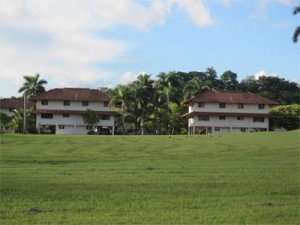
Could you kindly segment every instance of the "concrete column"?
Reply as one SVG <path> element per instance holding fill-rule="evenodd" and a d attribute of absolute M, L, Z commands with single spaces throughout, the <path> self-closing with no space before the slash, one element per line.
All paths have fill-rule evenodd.
<path fill-rule="evenodd" d="M 112 129 L 112 135 L 114 135 L 115 130 L 115 126 L 113 124 Z"/>

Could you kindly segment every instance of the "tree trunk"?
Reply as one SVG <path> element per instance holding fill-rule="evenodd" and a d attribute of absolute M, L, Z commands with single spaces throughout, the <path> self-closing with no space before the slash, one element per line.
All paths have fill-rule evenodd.
<path fill-rule="evenodd" d="M 141 123 L 140 121 L 141 127 L 141 135 L 144 135 L 144 118 L 142 115 L 141 119 Z"/>
<path fill-rule="evenodd" d="M 26 93 L 24 93 L 24 98 L 23 96 L 24 100 L 24 103 L 23 108 L 24 106 L 23 111 L 23 134 L 26 134 L 27 133 L 26 128 L 26 99 L 27 101 Z"/>

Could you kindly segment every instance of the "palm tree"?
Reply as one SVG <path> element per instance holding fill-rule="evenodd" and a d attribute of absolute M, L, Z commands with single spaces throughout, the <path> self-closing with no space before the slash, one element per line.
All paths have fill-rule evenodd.
<path fill-rule="evenodd" d="M 209 89 L 206 85 L 204 81 L 200 78 L 198 77 L 194 77 L 193 79 L 188 82 L 185 86 L 183 90 L 184 91 L 184 95 L 185 99 L 188 99 L 195 96 L 200 93 L 204 91 Z"/>
<path fill-rule="evenodd" d="M 111 106 L 115 106 L 116 104 L 121 103 L 121 109 L 116 109 L 117 112 L 121 115 L 122 121 L 122 133 L 125 134 L 125 118 L 128 113 L 128 108 L 130 104 L 130 103 L 133 99 L 132 95 L 132 91 L 130 88 L 130 86 L 121 85 L 117 85 L 117 86 L 115 89 L 107 91 L 110 97 L 110 104 Z"/>
<path fill-rule="evenodd" d="M 28 97 L 34 96 L 41 93 L 45 92 L 45 90 L 44 85 L 47 84 L 47 81 L 43 79 L 40 79 L 40 75 L 38 73 L 34 75 L 27 75 L 23 76 L 23 77 L 25 81 L 23 84 L 23 85 L 19 90 L 18 92 L 21 93 L 23 92 Z"/>
<path fill-rule="evenodd" d="M 23 133 L 26 133 L 26 108 L 27 98 L 34 96 L 41 93 L 45 92 L 45 89 L 43 85 L 47 84 L 47 81 L 42 79 L 40 81 L 40 76 L 38 73 L 34 75 L 27 75 L 23 76 L 23 77 L 25 81 L 23 84 L 23 86 L 19 89 L 18 93 L 23 93 L 24 105 L 23 111 L 24 115 L 23 126 Z"/>
<path fill-rule="evenodd" d="M 294 32 L 293 37 L 293 39 L 292 37 L 294 43 L 296 43 L 298 41 L 298 37 L 300 34 L 300 26 L 298 26 Z M 300 11 L 300 6 L 296 7 L 295 7 L 293 11 L 294 16 L 295 15 L 299 13 Z"/>
<path fill-rule="evenodd" d="M 144 133 L 144 123 L 148 113 L 150 115 L 153 109 L 153 101 L 154 93 L 153 84 L 153 80 L 150 79 L 150 75 L 144 74 L 138 76 L 136 81 L 133 84 L 135 100 L 137 103 L 137 109 L 139 113 L 139 119 L 141 131 L 142 136 Z"/>

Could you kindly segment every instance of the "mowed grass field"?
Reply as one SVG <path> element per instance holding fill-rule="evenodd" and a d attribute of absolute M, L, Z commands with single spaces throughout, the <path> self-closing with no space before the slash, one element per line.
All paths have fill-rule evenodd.
<path fill-rule="evenodd" d="M 294 132 L 233 134 L 217 136 L 95 136 L 13 135 L 1 135 L 1 185 L 0 224 L 299 224 L 299 165 L 300 131 Z"/>

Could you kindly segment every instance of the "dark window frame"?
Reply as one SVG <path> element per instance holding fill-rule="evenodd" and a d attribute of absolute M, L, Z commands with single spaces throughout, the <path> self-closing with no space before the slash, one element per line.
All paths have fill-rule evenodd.
<path fill-rule="evenodd" d="M 70 100 L 64 100 L 63 102 L 63 106 L 70 106 Z"/>
<path fill-rule="evenodd" d="M 244 103 L 237 103 L 237 108 L 240 109 L 244 109 Z"/>
<path fill-rule="evenodd" d="M 101 115 L 100 118 L 102 120 L 110 120 L 110 115 Z"/>
<path fill-rule="evenodd" d="M 89 101 L 82 101 L 82 106 L 87 107 L 89 106 Z"/>
<path fill-rule="evenodd" d="M 219 108 L 226 108 L 226 103 L 219 103 Z"/>
<path fill-rule="evenodd" d="M 48 105 L 48 100 L 41 100 L 41 105 Z"/>
<path fill-rule="evenodd" d="M 226 117 L 224 116 L 219 116 L 219 120 L 226 120 Z"/>
<path fill-rule="evenodd" d="M 198 121 L 209 121 L 210 120 L 209 116 L 198 116 Z"/>
<path fill-rule="evenodd" d="M 263 117 L 253 117 L 253 122 L 257 122 L 264 123 L 265 122 L 265 118 Z"/>
<path fill-rule="evenodd" d="M 203 102 L 198 102 L 198 108 L 205 108 L 205 103 Z"/>
<path fill-rule="evenodd" d="M 70 116 L 70 114 L 68 113 L 64 113 L 63 116 L 65 118 L 69 118 Z"/>
<path fill-rule="evenodd" d="M 46 113 L 42 113 L 41 115 L 41 119 L 53 119 L 53 114 Z"/>
<path fill-rule="evenodd" d="M 258 109 L 260 110 L 264 110 L 265 108 L 265 104 L 258 104 Z"/>

